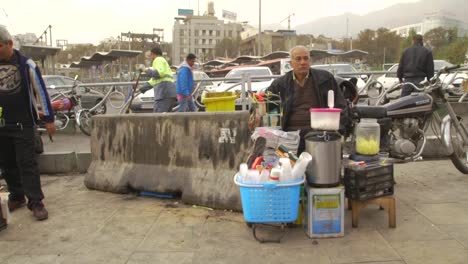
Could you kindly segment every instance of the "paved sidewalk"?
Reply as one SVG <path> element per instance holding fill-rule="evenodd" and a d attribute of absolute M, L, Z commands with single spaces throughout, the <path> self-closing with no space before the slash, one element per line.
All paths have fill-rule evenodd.
<path fill-rule="evenodd" d="M 43 177 L 44 190 L 47 197 L 45 201 L 51 217 L 43 222 L 36 222 L 26 208 L 13 212 L 9 228 L 0 233 L 0 263 L 197 263 L 332 263 L 413 264 L 468 263 L 468 176 L 460 174 L 447 159 L 400 165 L 396 166 L 397 229 L 389 229 L 386 214 L 375 207 L 365 208 L 361 213 L 359 228 L 351 228 L 351 216 L 347 211 L 345 221 L 345 236 L 341 238 L 311 240 L 305 236 L 302 227 L 290 228 L 280 244 L 261 244 L 255 241 L 250 229 L 244 224 L 242 213 L 191 207 L 180 203 L 176 200 L 165 200 L 137 196 L 133 194 L 122 195 L 88 190 L 83 184 L 83 174 L 57 177 L 47 176 Z M 264 230 L 272 233 L 259 235 L 278 235 L 277 230 Z"/>

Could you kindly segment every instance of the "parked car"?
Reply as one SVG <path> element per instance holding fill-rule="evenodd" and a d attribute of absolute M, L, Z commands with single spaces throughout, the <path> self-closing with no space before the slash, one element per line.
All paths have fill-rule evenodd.
<path fill-rule="evenodd" d="M 75 83 L 75 79 L 69 77 L 58 75 L 44 75 L 43 79 L 47 89 L 49 96 L 52 97 L 61 91 L 61 92 L 65 92 L 70 90 L 70 88 L 60 88 L 60 86 L 72 85 Z M 90 109 L 103 99 L 103 94 L 93 90 L 88 89 L 84 87 L 78 87 L 77 93 L 81 95 L 81 103 L 83 108 Z M 103 115 L 107 110 L 105 104 L 103 104 L 100 110 L 96 110 Z M 82 82 L 76 80 L 77 84 L 81 84 Z"/>
<path fill-rule="evenodd" d="M 395 64 L 387 70 L 391 73 L 387 73 L 376 79 L 383 85 L 384 89 L 389 89 L 396 85 L 399 81 L 396 74 L 398 68 L 398 64 Z M 468 74 L 465 72 L 460 72 L 455 75 L 455 79 L 452 84 L 448 85 L 449 94 L 454 95 L 460 95 L 464 93 L 461 87 L 462 80 L 468 78 Z M 437 71 L 444 67 L 450 67 L 454 65 L 444 60 L 434 60 L 434 67 L 435 71 Z M 448 74 L 441 74 L 440 79 L 445 83 L 450 81 L 453 77 L 455 73 Z M 394 99 L 399 97 L 401 93 L 400 89 L 388 94 L 388 98 Z"/>
<path fill-rule="evenodd" d="M 146 92 L 135 97 L 131 104 L 130 109 L 134 112 L 152 112 L 154 104 L 154 88 Z M 210 90 L 214 90 L 214 85 L 212 81 L 205 79 L 209 79 L 209 76 L 205 72 L 199 71 L 194 71 L 194 81 L 197 82 L 201 80 L 206 80 L 200 83 L 202 89 Z M 196 99 L 199 100 L 199 98 Z"/>
<path fill-rule="evenodd" d="M 260 76 L 273 76 L 273 74 L 270 69 L 271 68 L 265 67 L 245 67 L 243 68 L 237 68 L 233 69 L 226 74 L 225 78 L 241 78 L 245 74 L 250 74 L 251 77 Z M 223 92 L 229 89 L 229 91 L 241 91 L 241 82 L 238 80 L 225 80 L 227 81 L 220 82 L 217 87 L 215 87 L 214 91 L 219 92 Z M 262 79 L 252 79 L 251 84 L 251 88 L 253 92 L 260 92 L 264 91 L 269 87 L 273 81 L 273 78 L 268 78 Z"/>
<path fill-rule="evenodd" d="M 357 73 L 356 75 L 350 76 L 344 76 L 343 78 L 347 79 L 348 80 L 353 77 L 357 79 L 357 83 L 356 85 L 359 91 L 365 86 L 367 79 L 367 75 L 362 75 L 358 74 L 358 71 L 350 64 L 340 63 L 342 64 L 330 64 L 312 65 L 311 68 L 318 69 L 326 70 L 330 72 L 334 75 L 338 75 L 341 73 Z M 360 94 L 368 94 L 366 93 L 368 92 L 364 91 Z"/>

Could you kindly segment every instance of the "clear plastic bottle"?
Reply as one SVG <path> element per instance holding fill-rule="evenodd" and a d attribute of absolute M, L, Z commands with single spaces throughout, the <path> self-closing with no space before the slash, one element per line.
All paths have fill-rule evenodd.
<path fill-rule="evenodd" d="M 289 158 L 280 158 L 281 170 L 280 182 L 289 182 L 293 181 L 292 170 L 291 166 L 291 162 Z"/>
<path fill-rule="evenodd" d="M 281 169 L 279 168 L 272 168 L 271 173 L 270 171 L 269 180 L 267 181 L 272 182 L 279 182 L 279 181 L 281 177 Z"/>
<path fill-rule="evenodd" d="M 355 149 L 356 153 L 364 155 L 378 155 L 380 148 L 380 125 L 378 124 L 376 119 L 370 119 L 362 118 L 356 127 L 355 134 L 356 139 L 355 144 Z"/>

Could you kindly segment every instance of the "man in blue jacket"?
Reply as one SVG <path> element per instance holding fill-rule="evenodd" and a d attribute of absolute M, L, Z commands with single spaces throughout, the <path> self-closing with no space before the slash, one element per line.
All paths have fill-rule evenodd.
<path fill-rule="evenodd" d="M 13 39 L 5 27 L 0 26 L 0 164 L 10 193 L 8 204 L 9 210 L 13 211 L 25 205 L 27 196 L 27 207 L 33 212 L 33 216 L 38 220 L 44 220 L 48 218 L 48 213 L 42 202 L 44 195 L 42 191 L 35 147 L 37 135 L 35 133 L 40 108 L 44 115 L 43 119 L 46 123 L 47 132 L 52 135 L 55 131 L 54 114 L 46 88 L 39 69 L 32 60 L 24 56 L 17 50 L 13 49 Z"/>
<path fill-rule="evenodd" d="M 179 106 L 178 112 L 186 112 L 188 107 L 189 111 L 193 112 L 198 111 L 194 103 L 193 99 L 191 95 L 193 90 L 194 82 L 192 68 L 195 62 L 196 58 L 195 54 L 189 53 L 186 58 L 186 59 L 179 67 L 177 74 L 176 89 Z"/>

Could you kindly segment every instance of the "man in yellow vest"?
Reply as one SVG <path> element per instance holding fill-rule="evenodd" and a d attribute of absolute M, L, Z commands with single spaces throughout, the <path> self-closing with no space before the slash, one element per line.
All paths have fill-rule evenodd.
<path fill-rule="evenodd" d="M 154 105 L 153 112 L 158 113 L 166 112 L 170 112 L 177 102 L 176 93 L 176 89 L 173 78 L 173 73 L 170 67 L 167 62 L 163 57 L 161 48 L 157 47 L 151 48 L 151 57 L 153 60 L 151 68 L 146 69 L 146 74 L 152 78 L 148 82 L 149 85 L 145 85 L 139 89 L 143 93 L 152 88 L 154 88 Z"/>

